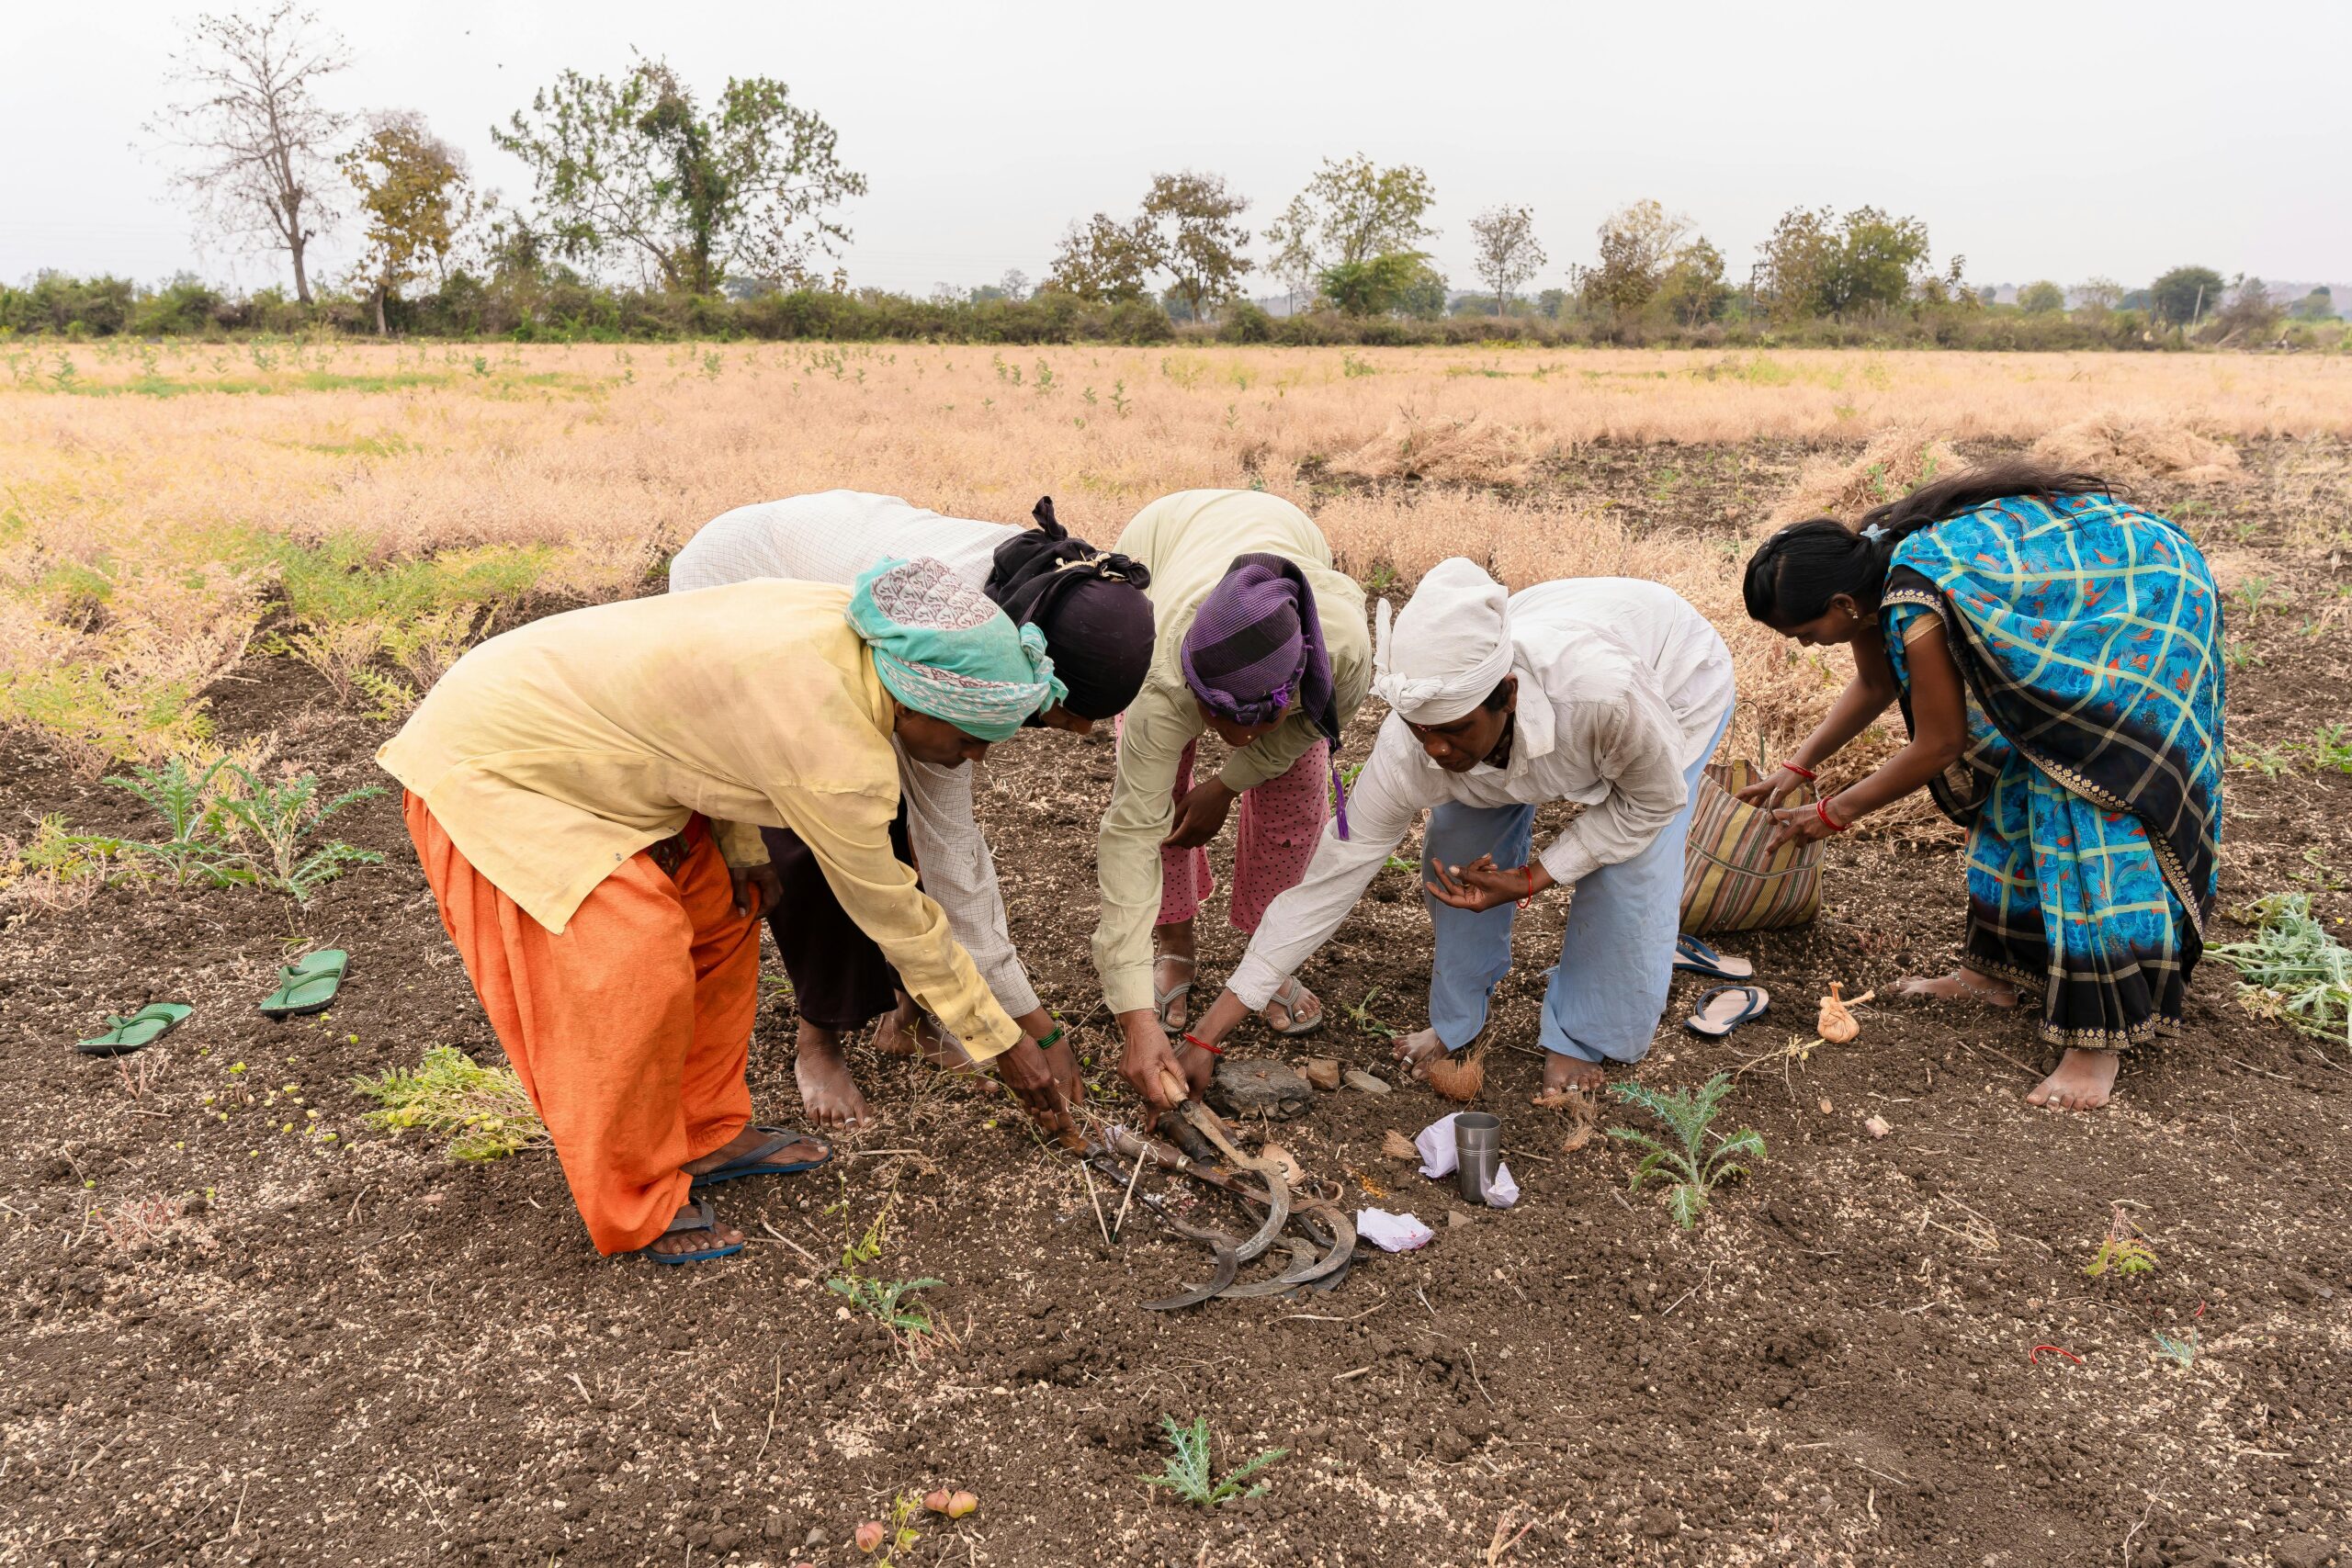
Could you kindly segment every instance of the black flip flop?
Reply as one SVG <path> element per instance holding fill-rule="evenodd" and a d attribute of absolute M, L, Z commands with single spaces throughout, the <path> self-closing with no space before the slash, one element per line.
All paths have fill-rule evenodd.
<path fill-rule="evenodd" d="M 1684 1027 L 1690 1032 L 1704 1036 L 1717 1038 L 1726 1036 L 1739 1026 L 1763 1015 L 1769 1010 L 1770 997 L 1763 987 L 1748 985 L 1727 985 L 1710 989 L 1701 998 L 1698 1009 L 1685 1021 Z M 1736 1011 L 1728 1015 L 1714 1006 L 1718 999 L 1728 997 L 1738 998 L 1740 1004 Z"/>

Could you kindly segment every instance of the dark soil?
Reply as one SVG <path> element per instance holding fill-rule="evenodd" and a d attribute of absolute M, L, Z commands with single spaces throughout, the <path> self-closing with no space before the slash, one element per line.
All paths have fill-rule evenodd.
<path fill-rule="evenodd" d="M 1135 1214 L 1110 1247 L 1077 1168 L 1033 1142 L 1001 1101 L 861 1050 L 886 1121 L 821 1175 L 724 1188 L 720 1210 L 755 1238 L 740 1258 L 676 1271 L 594 1255 L 547 1154 L 470 1167 L 365 1128 L 347 1082 L 447 1043 L 498 1057 L 387 795 L 351 814 L 347 836 L 387 855 L 300 908 L 266 895 L 117 886 L 70 909 L 15 909 L 0 962 L 12 1111 L 0 1147 L 0 1562 L 852 1563 L 854 1527 L 936 1486 L 970 1488 L 981 1506 L 960 1523 L 922 1517 L 899 1563 L 2317 1563 L 2352 1542 L 2352 1206 L 2339 1163 L 2352 1123 L 2346 1055 L 2243 1011 L 2224 965 L 2199 973 L 2186 1036 L 2132 1056 L 2113 1106 L 2093 1116 L 2035 1111 L 2021 1099 L 2045 1064 L 2024 1017 L 1873 1006 L 1858 1042 L 1786 1056 L 1833 978 L 1853 993 L 1951 963 L 1962 923 L 1955 834 L 1856 836 L 1833 847 L 1829 905 L 1815 927 L 1739 942 L 1777 998 L 1771 1017 L 1720 1043 L 1664 1027 L 1640 1077 L 1668 1087 L 1742 1069 L 1724 1122 L 1761 1129 L 1771 1158 L 1680 1234 L 1605 1137 L 1568 1153 L 1559 1115 L 1532 1109 L 1533 1021 L 1563 908 L 1553 898 L 1526 919 L 1482 1103 L 1501 1116 L 1521 1204 L 1476 1213 L 1380 1151 L 1450 1109 L 1424 1089 L 1328 1094 L 1278 1136 L 1313 1173 L 1438 1228 L 1425 1251 L 1368 1258 L 1332 1293 L 1149 1314 L 1136 1303 L 1201 1277 L 1204 1255 Z M 2240 626 L 2253 658 L 2232 675 L 2233 749 L 2298 745 L 2352 715 L 2352 677 L 2343 603 L 2346 451 L 2283 442 L 2248 451 L 2254 479 L 2194 509 L 2208 542 L 2254 555 L 2290 601 Z M 1125 1114 L 1087 958 L 1093 824 L 1108 780 L 1109 744 L 1046 735 L 1008 744 L 987 767 L 985 807 L 1023 953 L 1094 1063 L 1103 1108 Z M 2352 870 L 2352 780 L 2290 752 L 2293 773 L 2233 773 L 2222 904 Z M 1377 1029 L 1421 1023 L 1427 921 L 1394 871 L 1307 973 L 1335 1019 L 1312 1048 L 1386 1074 Z M 278 754 L 345 788 L 368 782 L 386 725 L 334 712 L 308 670 L 258 656 L 209 697 L 224 739 L 277 732 Z M 1790 452 L 1596 449 L 1589 482 L 1667 527 L 1723 529 L 1755 503 L 1737 476 L 1787 471 Z M 1220 1467 L 1282 1446 L 1265 1495 L 1203 1513 L 1138 1482 L 1160 1465 L 1159 1416 L 1211 1418 Z M 888 1210 L 879 1280 L 933 1276 L 943 1332 L 901 1344 L 826 1289 L 844 1239 Z M 140 827 L 133 803 L 20 741 L 0 755 L 8 814 L 57 812 L 84 828 Z M 331 1015 L 274 1025 L 254 1011 L 286 952 L 307 941 L 353 951 L 352 979 Z M 153 998 L 193 1002 L 194 1021 L 122 1066 L 74 1055 L 70 1042 Z M 769 1117 L 792 1120 L 791 1007 L 778 979 L 753 1046 L 753 1089 Z M 2119 1204 L 2155 1252 L 2153 1275 L 2085 1277 Z M 1202 923 L 1211 978 L 1239 953 L 1216 908 Z M 2197 1339 L 2193 1366 L 2162 1356 L 2153 1331 Z M 2352 893 L 2316 896 L 2332 926 L 2352 916 Z"/>

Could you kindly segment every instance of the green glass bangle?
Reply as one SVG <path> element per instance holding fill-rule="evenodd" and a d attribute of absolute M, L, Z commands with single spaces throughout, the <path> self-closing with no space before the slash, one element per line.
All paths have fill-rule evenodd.
<path fill-rule="evenodd" d="M 1038 1041 L 1038 1045 L 1041 1050 L 1049 1049 L 1062 1038 L 1065 1032 L 1065 1026 L 1057 1022 L 1054 1028 L 1045 1036 Z"/>

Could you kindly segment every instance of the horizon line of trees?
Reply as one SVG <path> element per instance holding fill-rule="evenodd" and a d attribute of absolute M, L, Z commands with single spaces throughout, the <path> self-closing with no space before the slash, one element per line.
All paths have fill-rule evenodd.
<path fill-rule="evenodd" d="M 1740 281 L 1690 218 L 1645 198 L 1611 214 L 1598 227 L 1594 261 L 1568 265 L 1564 285 L 1526 292 L 1549 264 L 1531 206 L 1505 202 L 1470 220 L 1478 293 L 1457 293 L 1431 259 L 1435 185 L 1419 166 L 1329 157 L 1261 232 L 1240 221 L 1252 203 L 1217 173 L 1155 173 L 1131 218 L 1101 211 L 1069 225 L 1036 289 L 1018 272 L 975 289 L 941 287 L 929 300 L 850 288 L 839 258 L 851 235 L 839 209 L 868 186 L 842 163 L 834 129 L 772 77 L 730 78 L 709 105 L 662 60 L 641 56 L 618 81 L 566 71 L 490 134 L 533 175 L 529 206 L 477 186 L 458 152 L 411 110 L 350 113 L 325 101 L 324 87 L 352 62 L 345 45 L 298 0 L 269 0 L 253 13 L 197 16 L 172 62 L 176 96 L 147 127 L 171 151 L 200 231 L 247 250 L 283 254 L 294 288 L 232 299 L 184 275 L 157 288 L 47 274 L 0 293 L 0 331 L 69 333 L 285 330 L 290 315 L 348 330 L 643 335 L 650 322 L 715 321 L 759 336 L 781 320 L 868 315 L 886 335 L 920 318 L 946 333 L 986 331 L 979 310 L 1001 330 L 1146 332 L 1145 317 L 1245 340 L 1381 341 L 1389 324 L 1483 315 L 1502 334 L 1611 341 L 1867 331 L 1928 342 L 1987 337 L 1966 318 L 2012 313 L 2033 321 L 2007 336 L 2069 344 L 2267 342 L 2285 319 L 2314 324 L 2335 314 L 2324 288 L 2282 308 L 2259 279 L 2177 266 L 2136 291 L 2097 278 L 2068 290 L 2039 279 L 2001 307 L 1956 256 L 1935 267 L 1926 222 L 1874 209 L 1794 208 L 1782 216 Z M 351 218 L 363 248 L 345 276 L 317 280 L 311 246 Z M 1287 304 L 1278 319 L 1246 297 L 1257 242 Z M 1302 313 L 1353 324 L 1276 328 Z M 826 311 L 799 296 L 839 296 Z"/>

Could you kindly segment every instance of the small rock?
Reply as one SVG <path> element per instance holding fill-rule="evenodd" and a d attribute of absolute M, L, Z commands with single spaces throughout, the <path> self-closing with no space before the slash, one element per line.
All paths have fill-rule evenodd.
<path fill-rule="evenodd" d="M 1314 1094 L 1308 1080 L 1285 1064 L 1263 1059 L 1225 1060 L 1218 1062 L 1206 1097 L 1220 1112 L 1233 1116 L 1262 1115 L 1274 1120 L 1285 1119 L 1306 1110 Z"/>
<path fill-rule="evenodd" d="M 1641 1517 L 1640 1529 L 1643 1535 L 1653 1540 L 1667 1540 L 1679 1532 L 1682 1523 L 1675 1510 L 1661 1505 L 1649 1507 Z"/>
<path fill-rule="evenodd" d="M 1391 1086 L 1385 1081 L 1359 1068 L 1349 1068 L 1342 1075 L 1343 1082 L 1349 1087 L 1363 1092 L 1377 1094 L 1385 1094 L 1391 1091 Z"/>
<path fill-rule="evenodd" d="M 1819 1109 L 1821 1113 L 1826 1115 L 1834 1113 L 1834 1108 L 1832 1100 L 1826 1097 L 1823 1097 L 1819 1101 Z"/>
<path fill-rule="evenodd" d="M 1337 1059 L 1327 1057 L 1311 1057 L 1303 1063 L 1303 1072 L 1307 1081 L 1319 1090 L 1331 1091 L 1339 1089 L 1341 1078 L 1341 1067 Z"/>
<path fill-rule="evenodd" d="M 2324 1568 L 2335 1560 L 2334 1549 L 2325 1539 L 2311 1534 L 2295 1534 L 2282 1537 L 2273 1544 L 2272 1556 L 2280 1568 Z"/>
<path fill-rule="evenodd" d="M 1883 1117 L 1872 1115 L 1864 1122 L 1864 1129 L 1872 1139 L 1883 1139 L 1891 1134 L 1892 1127 Z"/>
<path fill-rule="evenodd" d="M 1467 1213 L 1460 1210 L 1448 1210 L 1446 1219 L 1449 1228 L 1457 1228 L 1468 1226 L 1474 1223 L 1472 1217 Z"/>
<path fill-rule="evenodd" d="M 827 1545 L 829 1540 L 827 1533 L 821 1527 L 815 1527 L 808 1531 L 803 1541 L 804 1548 L 811 1550 L 820 1549 Z"/>

